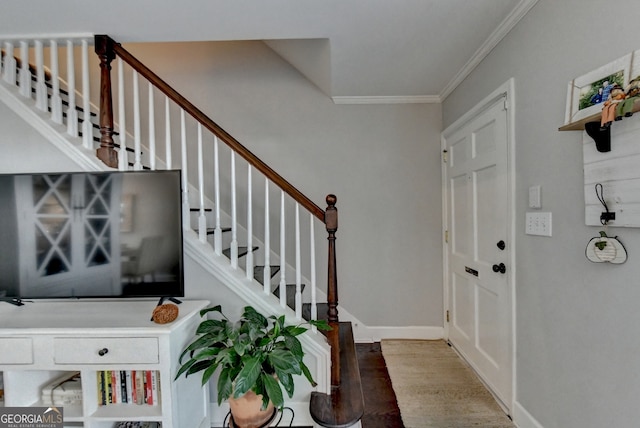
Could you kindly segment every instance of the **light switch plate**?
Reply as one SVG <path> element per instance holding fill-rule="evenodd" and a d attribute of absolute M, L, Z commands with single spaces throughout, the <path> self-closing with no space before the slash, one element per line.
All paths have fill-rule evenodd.
<path fill-rule="evenodd" d="M 552 212 L 526 212 L 526 218 L 525 233 L 529 235 L 547 236 L 550 237 L 552 236 Z"/>
<path fill-rule="evenodd" d="M 541 187 L 540 185 L 536 185 L 534 186 L 530 186 L 529 189 L 529 208 L 532 208 L 537 209 L 541 208 Z"/>

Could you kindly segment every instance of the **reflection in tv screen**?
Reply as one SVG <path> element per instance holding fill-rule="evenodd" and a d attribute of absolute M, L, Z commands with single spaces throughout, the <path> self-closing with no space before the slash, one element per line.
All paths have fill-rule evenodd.
<path fill-rule="evenodd" d="M 160 171 L 97 172 L 34 174 L 0 174 L 0 260 L 0 298 L 139 297 L 184 296 L 180 171 L 175 170 Z"/>

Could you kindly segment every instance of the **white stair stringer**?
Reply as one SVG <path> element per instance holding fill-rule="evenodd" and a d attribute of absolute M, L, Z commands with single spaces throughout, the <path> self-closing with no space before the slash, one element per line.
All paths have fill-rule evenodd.
<path fill-rule="evenodd" d="M 18 88 L 0 80 L 0 100 L 37 131 L 46 139 L 78 165 L 82 170 L 91 171 L 102 171 L 110 169 L 97 159 L 94 150 L 85 148 L 82 144 L 82 138 L 78 137 L 72 137 L 66 133 L 66 125 L 57 124 L 52 121 L 50 113 L 39 110 L 35 107 L 35 103 L 32 99 L 23 97 L 19 92 Z"/>

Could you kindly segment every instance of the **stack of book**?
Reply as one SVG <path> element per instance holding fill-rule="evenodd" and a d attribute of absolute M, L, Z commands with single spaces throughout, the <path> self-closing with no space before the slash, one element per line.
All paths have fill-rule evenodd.
<path fill-rule="evenodd" d="M 41 393 L 41 399 L 44 406 L 53 406 L 80 405 L 82 402 L 82 389 L 80 372 L 69 372 L 55 379 L 43 387 Z"/>
<path fill-rule="evenodd" d="M 132 421 L 128 421 L 126 422 L 117 422 L 114 426 L 114 428 L 161 428 L 161 422 L 154 422 L 148 421 L 144 422 Z"/>
<path fill-rule="evenodd" d="M 158 405 L 160 397 L 160 377 L 158 371 L 152 370 L 106 370 L 97 372 L 98 398 L 99 405 L 117 404 Z"/>

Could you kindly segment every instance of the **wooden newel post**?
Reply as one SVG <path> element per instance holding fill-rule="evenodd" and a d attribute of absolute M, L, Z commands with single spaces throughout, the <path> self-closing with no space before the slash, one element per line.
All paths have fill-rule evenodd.
<path fill-rule="evenodd" d="M 340 386 L 340 355 L 338 305 L 338 292 L 335 242 L 336 238 L 335 234 L 338 228 L 338 212 L 335 206 L 337 200 L 335 195 L 330 194 L 326 197 L 327 207 L 325 214 L 325 223 L 328 234 L 328 279 L 327 288 L 328 310 L 328 322 L 332 329 L 327 335 L 331 351 L 332 368 L 331 371 L 331 382 L 332 386 Z"/>
<path fill-rule="evenodd" d="M 113 137 L 114 129 L 113 108 L 111 78 L 111 63 L 115 57 L 114 46 L 115 42 L 109 37 L 105 35 L 95 35 L 95 51 L 100 60 L 101 77 L 100 88 L 100 147 L 96 150 L 97 157 L 110 167 L 118 168 L 118 154 L 115 148 Z"/>

